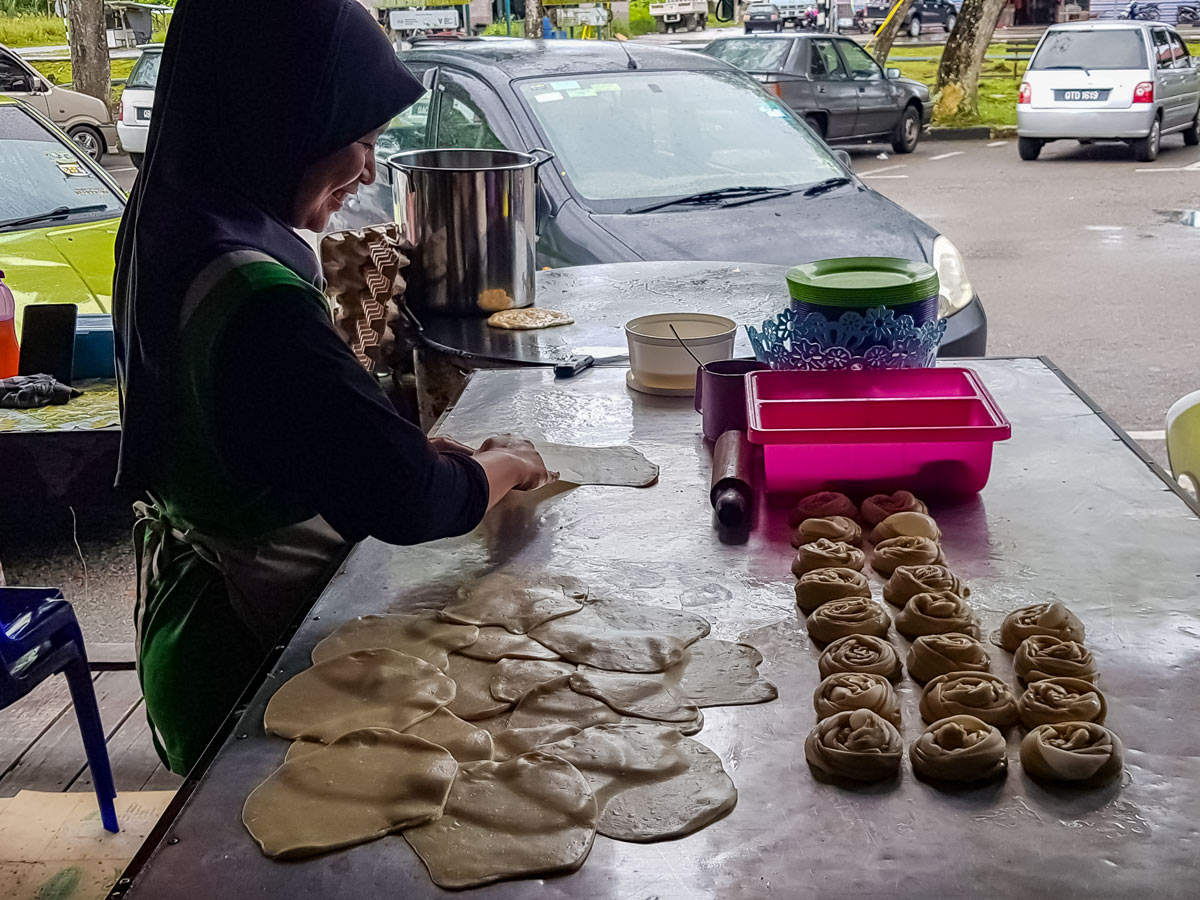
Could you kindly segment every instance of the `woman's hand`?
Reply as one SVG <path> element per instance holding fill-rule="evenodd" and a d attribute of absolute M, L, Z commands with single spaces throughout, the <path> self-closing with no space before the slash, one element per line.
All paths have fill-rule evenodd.
<path fill-rule="evenodd" d="M 511 490 L 529 491 L 538 489 L 558 479 L 558 473 L 548 471 L 540 455 L 530 441 L 511 435 L 499 435 L 484 442 L 474 458 L 483 466 L 491 488 L 490 507 Z"/>
<path fill-rule="evenodd" d="M 434 450 L 440 453 L 457 453 L 469 456 L 473 456 L 475 452 L 472 448 L 447 437 L 434 437 L 429 441 Z"/>

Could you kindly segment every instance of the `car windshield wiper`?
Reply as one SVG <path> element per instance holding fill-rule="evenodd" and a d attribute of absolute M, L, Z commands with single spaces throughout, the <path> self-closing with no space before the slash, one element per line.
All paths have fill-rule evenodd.
<path fill-rule="evenodd" d="M 786 196 L 799 193 L 806 197 L 813 197 L 852 183 L 851 179 L 844 176 L 835 176 L 802 188 L 781 189 L 776 192 L 754 196 L 739 201 L 723 204 L 722 208 L 732 208 L 757 202 L 763 200 Z"/>
<path fill-rule="evenodd" d="M 108 208 L 107 204 L 102 203 L 72 207 L 64 206 L 57 207 L 47 212 L 8 220 L 0 222 L 0 228 L 10 227 L 34 224 L 44 221 L 65 218 L 71 215 L 104 210 Z"/>
<path fill-rule="evenodd" d="M 1053 65 L 1051 66 L 1039 66 L 1038 69 L 1053 70 L 1081 70 L 1090 76 L 1090 71 L 1087 67 L 1079 65 Z"/>
<path fill-rule="evenodd" d="M 720 189 L 705 191 L 657 202 L 643 206 L 626 209 L 625 214 L 636 214 L 654 211 L 678 204 L 691 203 L 701 204 L 711 202 L 715 202 L 726 198 L 753 195 L 770 195 L 790 193 L 789 189 L 763 186 L 735 186 Z"/>

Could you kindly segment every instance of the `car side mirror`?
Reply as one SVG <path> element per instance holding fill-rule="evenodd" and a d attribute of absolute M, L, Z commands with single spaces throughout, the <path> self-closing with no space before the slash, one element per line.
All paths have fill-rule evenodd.
<path fill-rule="evenodd" d="M 833 154 L 846 169 L 852 169 L 852 159 L 849 153 L 843 149 L 837 149 L 832 152 Z"/>
<path fill-rule="evenodd" d="M 897 79 L 901 77 L 901 70 L 898 68 L 892 67 L 885 70 L 886 77 L 889 79 Z"/>

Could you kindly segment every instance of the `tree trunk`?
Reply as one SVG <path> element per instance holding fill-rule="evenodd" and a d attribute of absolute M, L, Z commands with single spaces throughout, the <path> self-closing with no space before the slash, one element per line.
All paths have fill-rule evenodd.
<path fill-rule="evenodd" d="M 110 60 L 106 36 L 103 0 L 69 0 L 68 10 L 73 89 L 100 99 L 109 104 L 111 100 L 110 87 Z"/>
<path fill-rule="evenodd" d="M 539 39 L 543 38 L 542 23 L 544 14 L 541 0 L 526 0 L 525 9 L 525 30 L 527 38 Z"/>
<path fill-rule="evenodd" d="M 935 116 L 940 120 L 970 117 L 978 115 L 978 83 L 981 69 L 999 17 L 1008 0 L 964 0 L 960 8 L 955 27 L 948 37 L 940 63 L 935 91 Z"/>
<path fill-rule="evenodd" d="M 899 31 L 904 20 L 913 4 L 914 0 L 901 0 L 899 7 L 884 27 L 873 40 L 873 55 L 881 67 L 886 67 L 887 58 L 895 38 Z"/>

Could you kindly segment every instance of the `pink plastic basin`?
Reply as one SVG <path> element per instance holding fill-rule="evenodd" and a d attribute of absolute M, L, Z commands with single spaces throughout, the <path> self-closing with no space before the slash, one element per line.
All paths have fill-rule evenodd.
<path fill-rule="evenodd" d="M 746 375 L 748 434 L 750 441 L 762 445 L 766 487 L 771 492 L 806 492 L 832 488 L 854 494 L 906 489 L 927 494 L 969 494 L 983 489 L 989 477 L 994 443 L 1011 437 L 1011 425 L 974 371 L 964 368 L 805 372 L 799 371 L 756 371 Z"/>

